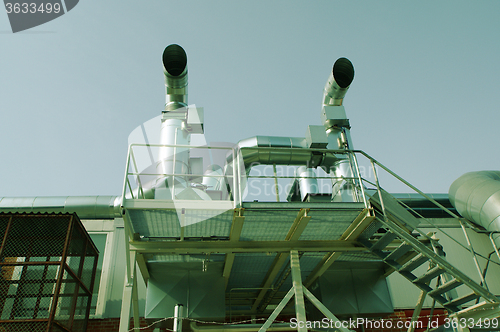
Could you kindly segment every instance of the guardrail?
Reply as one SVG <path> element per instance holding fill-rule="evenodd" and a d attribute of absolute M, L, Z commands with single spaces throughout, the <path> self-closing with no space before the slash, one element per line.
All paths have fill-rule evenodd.
<path fill-rule="evenodd" d="M 429 219 L 425 219 L 429 224 L 470 253 L 480 276 L 481 282 L 485 283 L 477 258 L 479 256 L 496 265 L 500 264 L 476 252 L 473 247 L 466 229 L 474 225 L 466 224 L 462 218 L 408 182 L 384 165 L 363 151 L 359 150 L 343 150 L 255 147 L 247 148 L 204 146 L 174 145 L 142 144 L 133 144 L 129 146 L 122 196 L 122 207 L 125 200 L 130 199 L 143 199 L 154 198 L 154 189 L 158 179 L 172 178 L 172 192 L 175 192 L 176 178 L 188 178 L 192 181 L 192 188 L 202 191 L 209 192 L 209 188 L 204 187 L 200 180 L 204 178 L 215 178 L 225 184 L 220 199 L 232 201 L 234 208 L 242 207 L 244 201 L 266 201 L 283 202 L 282 197 L 290 198 L 291 187 L 286 190 L 279 190 L 288 186 L 282 184 L 287 180 L 289 187 L 295 181 L 302 179 L 311 179 L 330 184 L 329 189 L 321 190 L 313 194 L 331 196 L 332 202 L 339 193 L 334 191 L 335 186 L 351 189 L 351 202 L 363 202 L 366 208 L 370 207 L 369 199 L 374 195 L 378 195 L 382 206 L 382 213 L 386 213 L 381 192 L 386 190 L 381 186 L 380 178 L 382 170 L 390 178 L 394 179 L 412 192 L 417 194 L 458 221 L 465 237 L 467 245 L 461 243 Z M 296 151 L 328 154 L 342 160 L 349 160 L 350 176 L 335 176 L 333 172 L 319 168 L 320 175 L 307 177 L 297 177 L 295 171 L 300 165 L 254 164 L 245 166 L 245 161 L 242 156 L 245 149 L 250 149 L 265 152 L 281 152 L 286 153 Z M 211 158 L 210 154 L 216 151 L 220 152 L 226 151 L 222 174 L 203 174 L 203 172 L 193 174 L 161 173 L 155 169 L 160 160 L 154 159 L 158 154 L 153 151 L 161 148 L 188 149 L 192 153 L 196 151 L 205 151 L 205 157 Z M 268 192 L 259 191 L 257 195 L 252 195 L 249 188 L 265 188 L 275 188 Z M 398 200 L 404 206 L 415 215 L 424 218 L 418 212 Z M 266 174 L 266 169 L 272 169 L 272 174 Z M 174 152 L 172 159 L 174 166 L 176 156 Z M 423 231 L 415 229 L 425 236 L 429 237 Z M 265 169 L 259 171 L 259 166 Z M 138 153 L 138 148 L 143 150 Z"/>

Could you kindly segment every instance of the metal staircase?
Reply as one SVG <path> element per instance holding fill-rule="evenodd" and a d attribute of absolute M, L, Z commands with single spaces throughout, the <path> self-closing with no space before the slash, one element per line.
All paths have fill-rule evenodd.
<path fill-rule="evenodd" d="M 439 303 L 451 313 L 457 313 L 462 310 L 461 306 L 468 302 L 482 298 L 487 302 L 493 304 L 498 304 L 499 300 L 496 296 L 480 285 L 449 263 L 442 254 L 433 249 L 431 238 L 417 229 L 419 220 L 397 202 L 395 198 L 381 189 L 369 199 L 375 210 L 376 218 L 370 226 L 359 236 L 358 241 L 383 260 L 388 265 Z M 460 286 L 466 286 L 469 291 L 467 295 L 459 297 L 450 295 L 450 292 Z M 445 281 L 435 287 L 431 287 L 431 280 L 445 274 L 450 275 L 449 280 Z M 419 274 L 416 270 L 426 262 L 430 264 L 429 269 Z M 395 242 L 400 244 L 393 250 Z M 388 247 L 392 244 L 392 248 Z"/>

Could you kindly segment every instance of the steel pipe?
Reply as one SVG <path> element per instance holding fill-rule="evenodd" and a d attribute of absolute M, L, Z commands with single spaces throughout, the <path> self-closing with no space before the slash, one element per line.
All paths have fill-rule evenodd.
<path fill-rule="evenodd" d="M 182 108 L 187 106 L 187 89 L 188 81 L 187 56 L 183 48 L 176 44 L 171 44 L 165 48 L 162 59 L 165 79 L 166 93 L 166 100 L 165 111 L 172 111 L 176 109 Z"/>
<path fill-rule="evenodd" d="M 247 175 L 252 167 L 258 165 L 304 165 L 310 167 L 325 166 L 327 168 L 339 159 L 330 153 L 322 152 L 314 152 L 307 149 L 305 138 L 295 137 L 256 136 L 239 141 L 236 147 L 241 150 L 241 154 Z M 227 162 L 230 163 L 233 159 L 232 151 L 227 154 Z M 267 148 L 278 148 L 276 149 L 265 149 Z"/>
<path fill-rule="evenodd" d="M 120 206 L 121 202 L 121 196 L 48 196 L 46 197 L 6 197 L 0 198 L 0 212 L 9 213 L 77 213 L 81 219 L 112 219 L 122 217 Z"/>
<path fill-rule="evenodd" d="M 453 182 L 449 190 L 449 199 L 451 203 L 462 216 L 474 222 L 490 231 L 500 231 L 500 171 L 481 171 L 477 172 L 470 172 L 463 175 Z"/>
<path fill-rule="evenodd" d="M 354 77 L 354 68 L 351 62 L 346 58 L 339 58 L 334 64 L 331 72 L 324 89 L 323 102 L 323 106 L 338 106 L 342 105 L 343 99 Z"/>

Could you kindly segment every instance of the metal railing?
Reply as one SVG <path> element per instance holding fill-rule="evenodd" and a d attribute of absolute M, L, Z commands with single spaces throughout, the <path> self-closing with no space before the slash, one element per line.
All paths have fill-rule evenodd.
<path fill-rule="evenodd" d="M 404 206 L 415 215 L 424 219 L 437 230 L 470 253 L 482 282 L 484 281 L 477 257 L 478 256 L 499 265 L 487 257 L 476 252 L 467 233 L 468 224 L 458 215 L 447 208 L 437 201 L 414 186 L 381 163 L 363 151 L 359 150 L 342 150 L 258 147 L 245 148 L 204 146 L 174 145 L 144 144 L 133 144 L 129 146 L 122 196 L 122 204 L 127 199 L 146 199 L 146 192 L 153 188 L 155 180 L 161 177 L 171 177 L 173 186 L 176 178 L 195 178 L 212 177 L 224 182 L 226 191 L 225 199 L 233 202 L 235 208 L 241 207 L 244 202 L 258 200 L 282 202 L 282 195 L 290 193 L 281 191 L 279 181 L 287 180 L 291 182 L 300 178 L 295 175 L 296 168 L 303 165 L 252 164 L 247 165 L 242 155 L 246 148 L 262 152 L 271 152 L 292 153 L 296 151 L 327 155 L 342 160 L 349 160 L 350 176 L 336 176 L 331 172 L 318 176 L 306 177 L 318 181 L 330 181 L 331 187 L 340 182 L 347 184 L 352 191 L 352 202 L 362 202 L 366 208 L 370 205 L 369 200 L 374 195 L 378 195 L 385 214 L 384 205 L 381 191 L 387 192 L 380 183 L 377 169 L 381 170 L 411 191 L 416 193 L 439 209 L 458 221 L 466 240 L 467 246 L 461 243 L 436 224 L 430 218 L 425 218 L 409 206 Z M 204 150 L 208 152 L 215 150 L 227 150 L 223 174 L 182 174 L 157 172 L 155 166 L 159 161 L 154 159 L 152 149 L 177 148 L 194 150 Z M 259 185 L 276 189 L 257 199 L 249 193 L 249 188 L 254 180 L 263 181 L 270 181 L 272 185 L 267 185 L 263 182 Z M 146 149 L 150 160 L 149 167 L 138 167 L 135 149 Z M 272 168 L 272 174 L 254 174 L 250 171 L 257 166 L 263 166 Z M 289 168 L 288 173 L 293 172 L 293 174 L 279 175 L 277 171 L 277 166 Z M 333 190 L 320 191 L 312 194 L 331 194 L 332 200 L 336 194 Z M 425 237 L 423 230 L 415 229 Z M 400 204 L 405 205 L 401 200 L 396 199 Z M 175 153 L 172 159 L 175 165 Z M 368 190 L 371 186 L 373 194 Z M 201 190 L 207 189 L 200 185 Z"/>

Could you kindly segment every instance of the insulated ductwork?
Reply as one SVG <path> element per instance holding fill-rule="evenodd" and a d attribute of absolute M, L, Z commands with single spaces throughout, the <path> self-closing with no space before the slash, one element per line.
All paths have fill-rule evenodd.
<path fill-rule="evenodd" d="M 333 154 L 322 152 L 314 152 L 309 150 L 305 150 L 307 146 L 306 138 L 293 137 L 257 136 L 249 138 L 239 141 L 237 146 L 240 151 L 246 173 L 250 172 L 252 166 L 259 165 L 304 165 L 310 167 L 324 166 L 326 168 L 330 167 L 337 159 Z M 227 161 L 230 162 L 233 160 L 232 151 L 227 156 Z M 283 150 L 277 149 L 264 149 L 267 148 L 284 148 Z"/>
<path fill-rule="evenodd" d="M 183 48 L 173 43 L 165 48 L 162 59 L 164 70 L 166 93 L 166 104 L 162 119 L 160 133 L 160 144 L 165 145 L 182 145 L 186 146 L 190 144 L 190 133 L 186 130 L 187 106 L 187 56 Z M 163 147 L 159 149 L 158 162 L 156 167 L 158 174 L 189 174 L 189 149 L 185 147 Z M 187 187 L 186 178 L 181 176 L 166 175 L 168 176 L 158 179 L 155 191 L 155 197 L 165 199 L 173 199 L 177 193 Z"/>
<path fill-rule="evenodd" d="M 8 197 L 0 198 L 0 212 L 7 213 L 77 213 L 81 219 L 112 219 L 121 217 L 122 215 L 120 207 L 121 197 L 117 196 L 49 196 L 47 197 Z"/>
<path fill-rule="evenodd" d="M 327 82 L 324 89 L 323 102 L 323 106 L 341 106 L 345 95 L 354 77 L 354 68 L 352 64 L 348 59 L 344 58 L 340 58 L 335 62 Z"/>
<path fill-rule="evenodd" d="M 449 199 L 452 204 L 461 215 L 469 220 L 474 222 L 490 231 L 500 231 L 500 171 L 481 171 L 466 173 L 453 182 L 449 190 Z"/>
<path fill-rule="evenodd" d="M 187 84 L 188 84 L 187 56 L 183 48 L 175 43 L 166 47 L 163 53 L 163 58 L 162 56 L 164 70 L 166 93 L 166 100 L 165 111 L 171 111 L 177 109 L 182 108 L 187 106 Z"/>
<path fill-rule="evenodd" d="M 348 89 L 354 78 L 354 68 L 351 62 L 345 58 L 339 58 L 334 64 L 324 89 L 321 118 L 323 124 L 325 128 L 328 141 L 328 149 L 353 149 L 350 134 L 350 124 L 345 112 L 344 106 L 342 106 L 343 100 Z M 345 201 L 354 201 L 353 179 L 355 176 L 351 170 L 351 161 L 344 155 L 333 166 L 330 170 L 330 174 L 336 178 L 333 184 L 333 192 L 334 200 Z"/>

